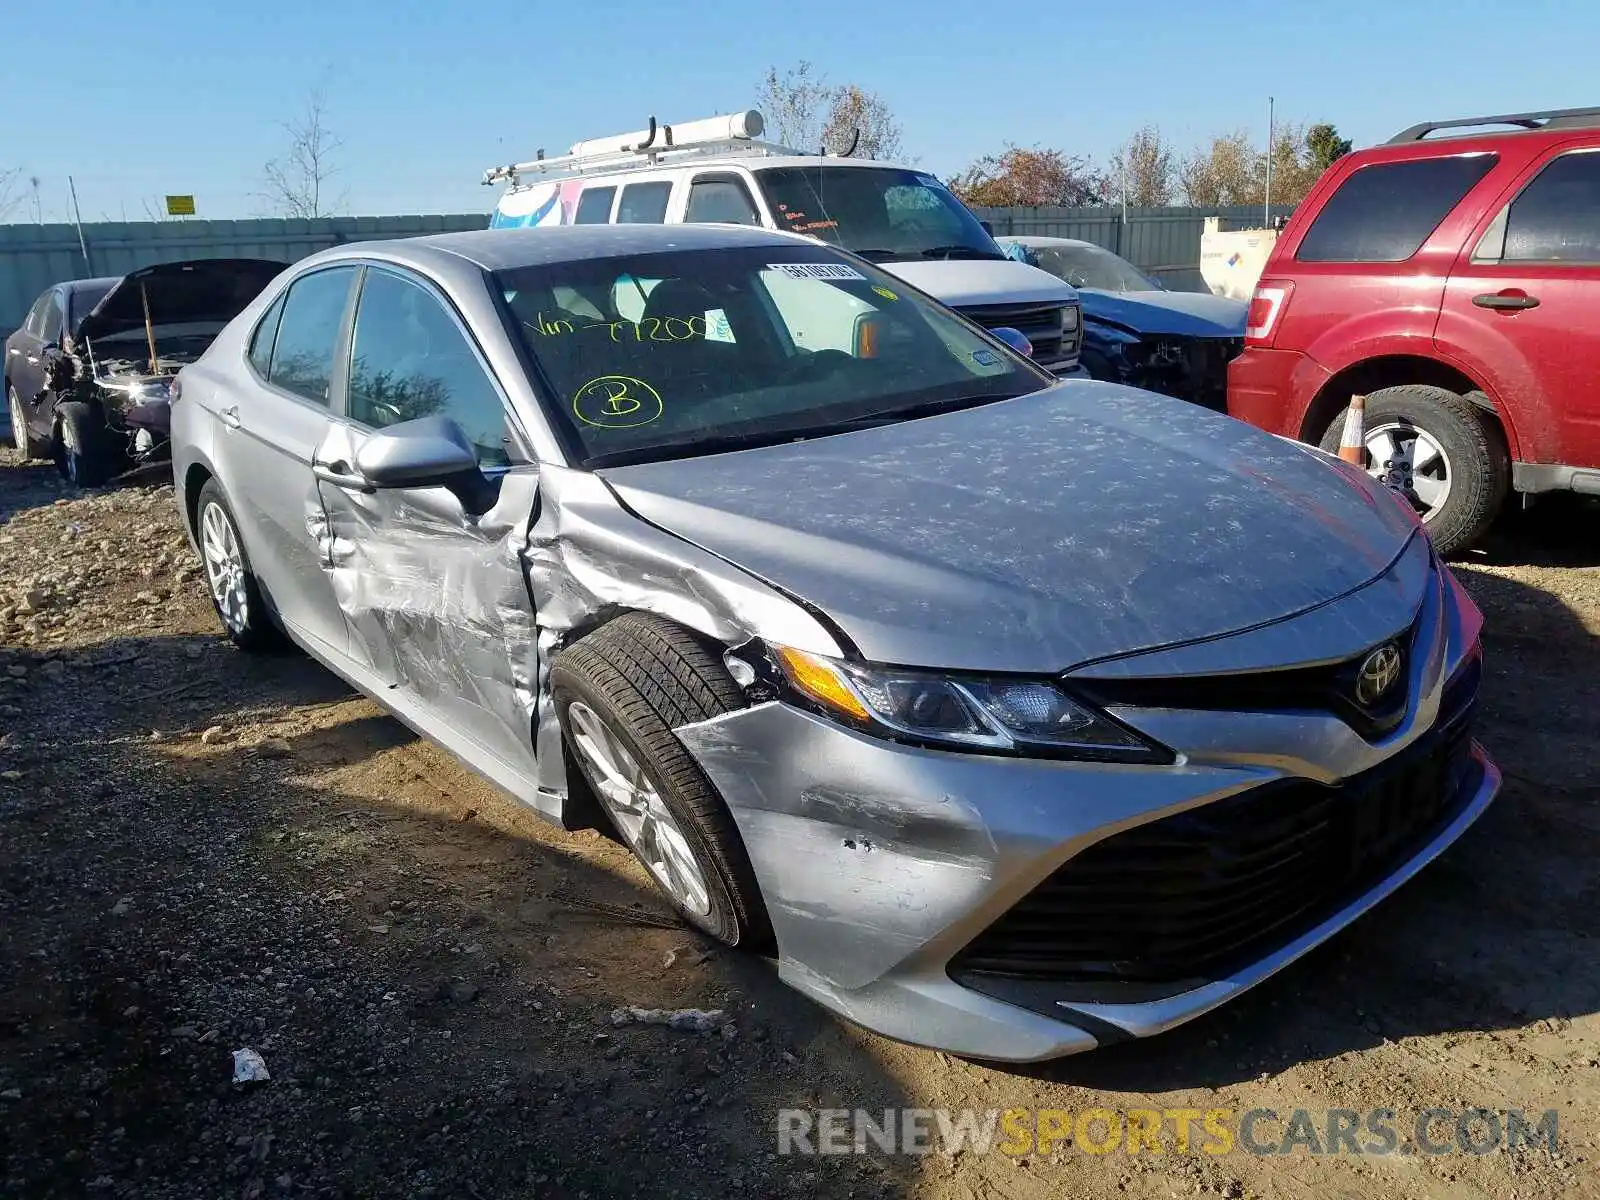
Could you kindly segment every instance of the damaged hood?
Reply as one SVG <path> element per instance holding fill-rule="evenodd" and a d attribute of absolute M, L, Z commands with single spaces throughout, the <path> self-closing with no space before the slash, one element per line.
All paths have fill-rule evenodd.
<path fill-rule="evenodd" d="M 90 312 L 81 319 L 73 331 L 75 339 L 94 339 L 143 330 L 147 297 L 152 327 L 197 323 L 226 323 L 239 314 L 288 264 L 271 260 L 238 258 L 217 258 L 165 263 L 139 269 L 121 278 Z"/>
<path fill-rule="evenodd" d="M 1006 304 L 1067 304 L 1076 300 L 1077 292 L 1062 280 L 1028 264 L 1009 260 L 950 259 L 915 261 L 887 261 L 876 264 L 880 269 L 895 275 L 951 307 L 963 307 Z"/>
<path fill-rule="evenodd" d="M 870 661 L 951 669 L 1048 672 L 1134 651 L 1217 636 L 1290 616 L 1348 593 L 1382 573 L 1417 531 L 1413 521 L 1371 482 L 1310 450 L 1193 405 L 1110 384 L 1080 381 L 1009 401 L 889 426 L 722 455 L 601 470 L 601 474 L 635 514 L 742 567 L 828 615 Z"/>
<path fill-rule="evenodd" d="M 1085 319 L 1113 324 L 1141 334 L 1186 336 L 1208 338 L 1243 338 L 1248 307 L 1244 301 L 1208 294 L 1156 290 L 1119 293 L 1086 288 L 1078 290 Z"/>

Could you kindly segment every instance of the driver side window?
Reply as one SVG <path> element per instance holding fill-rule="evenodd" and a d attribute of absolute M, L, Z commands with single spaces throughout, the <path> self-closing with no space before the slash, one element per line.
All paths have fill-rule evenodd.
<path fill-rule="evenodd" d="M 374 429 L 434 414 L 449 417 L 459 425 L 476 448 L 480 467 L 509 466 L 510 430 L 501 396 L 457 322 L 429 291 L 389 271 L 368 268 L 357 306 L 348 391 L 348 414 L 354 420 Z"/>

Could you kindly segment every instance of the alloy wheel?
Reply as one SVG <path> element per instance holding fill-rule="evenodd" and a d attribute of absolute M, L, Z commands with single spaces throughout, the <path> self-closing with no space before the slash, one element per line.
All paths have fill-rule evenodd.
<path fill-rule="evenodd" d="M 16 393 L 14 388 L 8 388 L 8 402 L 11 437 L 14 445 L 20 450 L 24 448 L 28 440 L 26 430 L 25 418 L 19 398 Z"/>
<path fill-rule="evenodd" d="M 245 630 L 250 616 L 244 559 L 237 534 L 227 513 L 219 504 L 212 502 L 206 505 L 201 518 L 201 548 L 209 587 L 215 604 L 225 624 L 236 634 Z"/>
<path fill-rule="evenodd" d="M 1450 496 L 1453 474 L 1448 456 L 1439 441 L 1425 430 L 1403 422 L 1389 422 L 1365 431 L 1365 442 L 1371 465 L 1368 472 L 1403 493 L 1425 520 L 1431 517 L 1446 504 Z"/>
<path fill-rule="evenodd" d="M 663 889 L 685 910 L 703 917 L 712 911 L 706 878 L 685 835 L 656 788 L 631 752 L 588 703 L 574 701 L 568 708 L 570 734 L 585 775 L 618 830 Z"/>

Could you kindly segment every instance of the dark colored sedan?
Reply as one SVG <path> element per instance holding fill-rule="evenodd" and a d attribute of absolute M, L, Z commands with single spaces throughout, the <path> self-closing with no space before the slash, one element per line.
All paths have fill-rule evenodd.
<path fill-rule="evenodd" d="M 287 264 L 258 259 L 209 259 L 151 265 L 121 277 L 70 281 L 54 285 L 39 297 L 22 327 L 7 340 L 4 372 L 11 437 L 24 458 L 52 457 L 65 477 L 81 486 L 99 485 L 134 466 L 163 459 L 167 453 L 169 388 L 178 368 L 200 356 L 218 332 L 260 292 Z"/>
<path fill-rule="evenodd" d="M 1241 301 L 1205 293 L 1171 291 L 1118 255 L 1085 240 L 1027 236 L 999 240 L 1010 255 L 1060 277 L 1079 291 L 1084 327 L 1082 362 L 1093 378 L 1139 387 L 1202 405 L 1216 411 L 1226 411 L 1227 362 L 1242 351 L 1247 305 Z"/>

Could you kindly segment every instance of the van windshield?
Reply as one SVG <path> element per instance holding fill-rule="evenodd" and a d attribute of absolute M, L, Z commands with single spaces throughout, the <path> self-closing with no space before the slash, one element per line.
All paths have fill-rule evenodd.
<path fill-rule="evenodd" d="M 820 245 L 777 244 L 690 252 L 678 251 L 579 260 L 499 272 L 495 277 L 513 335 L 527 351 L 549 414 L 581 463 L 591 467 L 695 456 L 882 425 L 1037 392 L 1055 380 L 1027 359 L 873 266 Z"/>
<path fill-rule="evenodd" d="M 956 258 L 1001 260 L 1006 257 L 973 214 L 934 176 L 907 168 L 819 165 L 762 169 L 755 173 L 778 228 L 812 236 L 877 262 Z"/>

